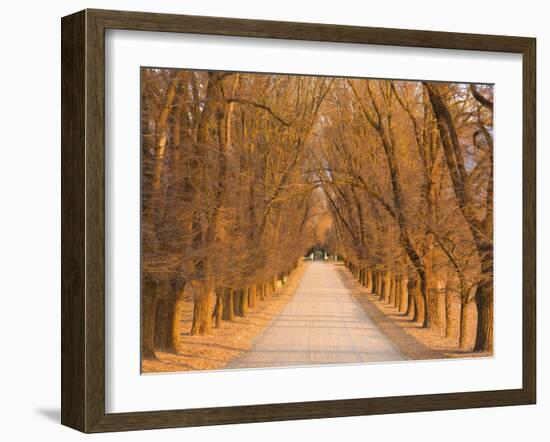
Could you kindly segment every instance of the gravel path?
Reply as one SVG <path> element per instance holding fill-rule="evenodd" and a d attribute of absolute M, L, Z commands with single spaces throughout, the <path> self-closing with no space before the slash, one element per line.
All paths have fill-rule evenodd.
<path fill-rule="evenodd" d="M 406 359 L 367 315 L 364 310 L 352 297 L 348 288 L 343 284 L 338 270 L 341 264 L 314 262 L 308 264 L 302 279 L 293 297 L 281 312 L 254 342 L 251 350 L 241 357 L 231 362 L 226 368 L 241 368 L 331 364 L 391 361 Z"/>

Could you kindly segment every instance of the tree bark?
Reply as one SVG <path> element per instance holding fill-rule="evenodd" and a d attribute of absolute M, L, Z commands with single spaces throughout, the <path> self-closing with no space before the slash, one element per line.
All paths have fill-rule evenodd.
<path fill-rule="evenodd" d="M 233 305 L 233 308 L 234 316 L 242 316 L 241 309 L 240 295 L 240 291 L 238 289 L 234 289 L 231 293 Z"/>
<path fill-rule="evenodd" d="M 397 307 L 398 295 L 398 278 L 395 274 L 392 278 L 391 282 L 390 299 L 390 304 L 395 308 Z"/>
<path fill-rule="evenodd" d="M 184 288 L 178 291 L 175 301 L 174 299 L 174 306 L 173 313 L 171 321 L 172 325 L 171 326 L 171 343 L 170 347 L 173 351 L 177 352 L 179 348 L 180 339 L 181 335 L 181 317 L 182 309 L 185 303 L 184 298 Z"/>
<path fill-rule="evenodd" d="M 223 294 L 225 299 L 224 302 L 224 307 L 222 315 L 222 319 L 230 321 L 234 319 L 235 311 L 234 300 L 233 289 L 225 288 Z"/>
<path fill-rule="evenodd" d="M 417 311 L 421 314 L 416 318 L 423 328 L 427 328 L 430 323 L 430 312 L 427 306 L 427 298 L 428 294 L 427 279 L 425 273 L 422 273 L 419 278 L 419 283 L 417 296 L 418 296 L 416 303 Z"/>
<path fill-rule="evenodd" d="M 243 317 L 248 315 L 249 308 L 248 299 L 248 289 L 244 288 L 246 289 L 241 289 L 237 291 L 237 297 L 238 303 L 237 301 L 238 309 L 238 315 Z"/>
<path fill-rule="evenodd" d="M 376 273 L 376 294 L 379 299 L 382 299 L 383 288 L 382 285 L 382 276 L 380 271 L 379 271 L 377 272 Z"/>
<path fill-rule="evenodd" d="M 211 313 L 211 298 L 213 289 L 209 283 L 205 281 L 196 280 L 190 284 L 192 287 L 194 300 L 193 317 L 193 321 L 191 331 L 191 335 L 205 335 L 210 333 L 212 328 Z"/>
<path fill-rule="evenodd" d="M 451 302 L 452 298 L 449 292 L 446 290 L 444 295 L 445 315 L 445 324 L 444 335 L 445 337 L 449 337 L 452 324 L 450 323 L 452 322 L 451 315 L 451 306 L 452 306 Z"/>
<path fill-rule="evenodd" d="M 491 353 L 493 352 L 493 295 L 492 284 L 490 285 L 483 282 L 478 285 L 475 301 L 477 307 L 478 317 L 477 323 L 476 338 L 474 347 L 474 351 L 487 351 Z"/>
<path fill-rule="evenodd" d="M 467 304 L 461 301 L 460 305 L 459 326 L 459 349 L 466 350 L 466 335 L 468 327 L 467 320 Z"/>
<path fill-rule="evenodd" d="M 407 303 L 406 317 L 410 317 L 413 321 L 417 314 L 416 311 L 416 303 L 415 305 L 416 300 L 415 296 L 416 286 L 416 281 L 412 278 L 408 278 L 407 285 L 407 294 L 408 298 Z"/>
<path fill-rule="evenodd" d="M 398 308 L 399 312 L 406 312 L 408 309 L 408 303 L 409 299 L 408 292 L 408 279 L 405 275 L 400 278 L 400 300 Z"/>
<path fill-rule="evenodd" d="M 388 303 L 390 302 L 391 291 L 392 287 L 392 272 L 390 271 L 386 271 L 384 275 L 384 277 L 382 299 Z"/>
<path fill-rule="evenodd" d="M 434 290 L 428 290 L 428 303 L 430 323 L 427 325 L 435 327 L 441 331 L 444 327 L 440 312 L 441 298 L 446 291 L 446 285 L 447 281 L 440 275 L 436 275 L 435 272 L 431 272 L 431 276 L 427 279 L 431 282 L 430 287 Z"/>
<path fill-rule="evenodd" d="M 167 324 L 168 320 L 167 311 L 167 300 L 164 298 L 159 298 L 156 304 L 155 319 L 155 324 L 154 341 L 155 349 L 164 350 L 164 346 L 166 341 Z"/>
<path fill-rule="evenodd" d="M 177 306 L 177 295 L 172 295 L 166 300 L 167 304 L 166 319 L 166 330 L 164 334 L 164 341 L 163 346 L 166 351 L 172 352 L 176 352 L 176 345 L 174 345 L 178 342 L 174 340 L 174 328 L 176 324 L 174 321 L 174 317 Z"/>
<path fill-rule="evenodd" d="M 224 304 L 225 297 L 224 290 L 219 287 L 216 291 L 216 302 L 213 315 L 214 321 L 214 328 L 220 328 L 222 324 L 222 321 L 225 307 Z"/>
<path fill-rule="evenodd" d="M 156 306 L 157 300 L 155 294 L 146 293 L 142 293 L 142 340 L 141 353 L 142 359 L 156 359 L 155 346 L 155 326 Z"/>
<path fill-rule="evenodd" d="M 426 283 L 420 278 L 416 283 L 414 291 L 415 307 L 415 313 L 413 317 L 413 321 L 419 323 L 423 327 L 427 327 L 427 323 L 428 309 L 426 308 L 425 285 L 424 287 L 424 291 L 422 286 Z"/>
<path fill-rule="evenodd" d="M 162 320 L 156 326 L 157 329 L 162 328 L 160 332 L 158 347 L 170 352 L 175 352 L 177 347 L 176 346 L 179 340 L 179 315 L 177 315 L 178 301 L 179 298 L 183 293 L 184 284 L 179 280 L 171 280 L 166 282 L 162 290 L 164 298 L 163 301 L 163 309 Z M 178 321 L 175 321 L 176 314 L 178 317 Z M 174 335 L 177 335 L 175 340 Z"/>
<path fill-rule="evenodd" d="M 367 281 L 366 288 L 368 293 L 372 293 L 373 289 L 373 276 L 371 271 L 367 271 Z"/>
<path fill-rule="evenodd" d="M 248 299 L 250 308 L 253 309 L 256 307 L 257 301 L 257 286 L 258 285 L 254 284 L 250 286 L 249 291 L 249 297 Z"/>

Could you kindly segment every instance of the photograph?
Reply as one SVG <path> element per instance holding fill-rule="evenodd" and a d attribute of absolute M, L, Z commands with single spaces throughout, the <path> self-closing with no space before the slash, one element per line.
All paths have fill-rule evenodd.
<path fill-rule="evenodd" d="M 140 208 L 141 374 L 190 371 L 319 366 L 337 364 L 399 363 L 456 358 L 493 358 L 495 338 L 493 330 L 493 114 L 494 84 L 411 79 L 337 77 L 275 73 L 198 70 L 151 66 L 140 67 L 141 193 Z"/>
<path fill-rule="evenodd" d="M 338 441 L 362 436 L 376 441 L 437 442 L 537 442 L 549 435 L 550 385 L 540 373 L 550 372 L 550 321 L 545 319 L 550 288 L 550 192 L 550 132 L 544 123 L 550 118 L 550 25 L 543 3 L 529 0 L 520 3 L 464 1 L 445 8 L 440 0 L 373 2 L 170 0 L 56 0 L 45 2 L 22 0 L 4 3 L 1 32 L 5 68 L 0 69 L 2 140 L 2 206 L 0 250 L 3 301 L 0 441 L 110 442 L 171 441 L 227 442 Z"/>

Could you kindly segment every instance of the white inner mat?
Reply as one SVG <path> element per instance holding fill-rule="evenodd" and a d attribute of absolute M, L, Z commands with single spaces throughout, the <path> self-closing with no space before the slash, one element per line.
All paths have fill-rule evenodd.
<path fill-rule="evenodd" d="M 521 388 L 522 248 L 521 148 L 522 134 L 521 56 L 480 52 L 419 49 L 324 43 L 108 30 L 106 38 L 106 412 L 123 412 L 354 398 L 517 388 Z M 150 375 L 140 375 L 140 89 L 140 66 L 175 67 L 179 68 L 335 75 L 365 77 L 438 80 L 495 83 L 495 357 L 488 359 L 453 360 L 267 369 L 253 369 Z"/>

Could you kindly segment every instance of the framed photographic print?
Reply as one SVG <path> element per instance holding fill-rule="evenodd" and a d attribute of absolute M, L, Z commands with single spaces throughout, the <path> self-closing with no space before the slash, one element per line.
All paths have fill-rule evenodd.
<path fill-rule="evenodd" d="M 530 38 L 96 10 L 84 10 L 62 19 L 62 423 L 85 432 L 96 432 L 529 404 L 536 398 L 535 247 L 535 40 Z"/>

